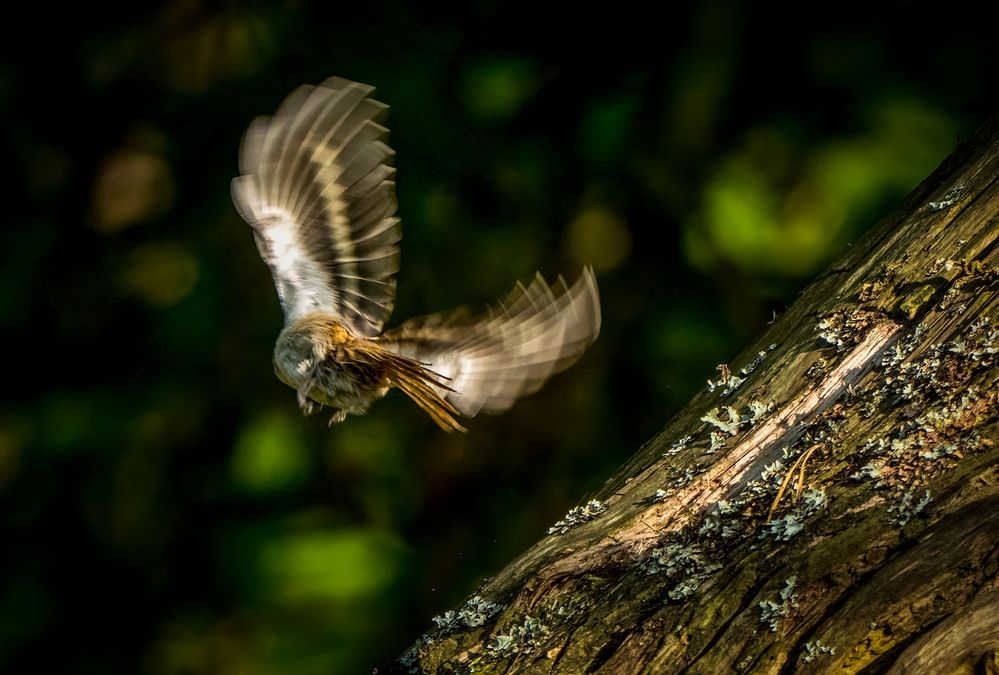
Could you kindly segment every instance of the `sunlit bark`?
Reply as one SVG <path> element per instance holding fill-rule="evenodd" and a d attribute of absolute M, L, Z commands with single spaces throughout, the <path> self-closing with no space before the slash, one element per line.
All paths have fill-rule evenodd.
<path fill-rule="evenodd" d="M 470 602 L 441 618 L 391 670 L 419 672 L 517 672 L 558 673 L 883 671 L 912 672 L 997 672 L 999 662 L 999 278 L 999 118 L 962 145 L 887 218 L 810 286 L 782 316 L 605 484 L 591 502 L 571 512 L 540 541 L 480 588 Z"/>

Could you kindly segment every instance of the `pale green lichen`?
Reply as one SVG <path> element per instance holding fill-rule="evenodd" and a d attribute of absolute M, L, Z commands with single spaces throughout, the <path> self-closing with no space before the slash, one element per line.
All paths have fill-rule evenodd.
<path fill-rule="evenodd" d="M 664 546 L 652 549 L 647 560 L 643 561 L 642 568 L 649 574 L 662 574 L 672 582 L 666 594 L 670 600 L 679 601 L 694 594 L 701 583 L 720 569 L 722 565 L 711 560 L 700 546 L 680 543 L 669 543 Z"/>
<path fill-rule="evenodd" d="M 764 483 L 773 481 L 774 478 L 777 478 L 777 484 L 782 480 L 784 463 L 780 460 L 777 460 L 769 464 L 765 465 L 760 475 L 760 480 L 764 482 Z"/>
<path fill-rule="evenodd" d="M 809 663 L 824 654 L 831 655 L 835 655 L 836 652 L 835 647 L 828 646 L 822 643 L 820 639 L 813 642 L 807 642 L 804 646 L 804 653 L 801 658 L 803 663 Z"/>
<path fill-rule="evenodd" d="M 736 510 L 736 506 L 732 504 L 729 500 L 718 500 L 714 505 L 715 510 L 718 514 L 723 515 L 734 513 Z"/>
<path fill-rule="evenodd" d="M 941 459 L 953 456 L 958 453 L 958 446 L 953 443 L 943 443 L 932 448 L 921 450 L 918 454 L 921 459 L 934 460 Z"/>
<path fill-rule="evenodd" d="M 861 310 L 855 310 L 848 312 L 841 310 L 837 310 L 821 318 L 816 327 L 820 339 L 835 348 L 837 352 L 842 352 L 858 343 L 874 319 L 872 313 Z"/>
<path fill-rule="evenodd" d="M 863 482 L 872 478 L 877 478 L 881 476 L 886 468 L 883 460 L 876 460 L 863 465 L 858 471 L 851 474 L 850 478 L 859 482 Z"/>
<path fill-rule="evenodd" d="M 475 628 L 483 625 L 496 614 L 503 609 L 503 605 L 483 598 L 477 595 L 470 598 L 458 611 L 450 610 L 441 615 L 436 616 L 431 619 L 439 630 L 438 637 L 449 634 L 455 631 L 467 628 Z"/>
<path fill-rule="evenodd" d="M 739 413 L 734 407 L 726 405 L 713 408 L 699 419 L 713 426 L 720 430 L 712 434 L 736 435 L 742 426 L 752 426 L 775 408 L 774 402 L 766 403 L 755 399 L 750 401 L 744 413 Z"/>
<path fill-rule="evenodd" d="M 706 454 L 712 454 L 725 446 L 728 437 L 724 432 L 714 431 L 709 435 L 710 443 Z"/>
<path fill-rule="evenodd" d="M 888 434 L 867 439 L 852 458 L 861 468 L 849 476 L 856 481 L 875 480 L 874 488 L 887 492 L 889 499 L 888 520 L 903 528 L 931 502 L 931 496 L 926 487 L 934 477 L 951 468 L 963 457 L 987 447 L 989 442 L 972 430 L 996 416 L 992 395 L 971 383 L 978 373 L 995 365 L 999 351 L 999 334 L 988 317 L 981 317 L 966 327 L 960 336 L 944 343 L 926 344 L 923 340 L 927 329 L 922 325 L 899 339 L 880 360 L 881 378 L 866 394 L 871 406 L 886 403 L 898 407 L 899 419 Z"/>
<path fill-rule="evenodd" d="M 409 649 L 398 658 L 398 662 L 411 673 L 415 673 L 419 672 L 419 653 L 421 649 L 432 645 L 434 641 L 429 635 L 424 634 L 414 642 Z"/>
<path fill-rule="evenodd" d="M 504 605 L 489 600 L 477 595 L 469 599 L 457 610 L 449 610 L 440 615 L 432 617 L 432 621 L 436 627 L 432 635 L 427 633 L 418 638 L 414 643 L 397 661 L 411 672 L 418 672 L 420 650 L 431 646 L 436 638 L 442 638 L 459 631 L 482 626 L 489 620 L 503 609 Z"/>
<path fill-rule="evenodd" d="M 929 490 L 925 490 L 922 495 L 917 498 L 914 491 L 910 489 L 903 494 L 899 502 L 889 507 L 888 512 L 894 514 L 892 521 L 901 527 L 903 527 L 907 524 L 927 506 L 932 502 L 932 496 Z"/>
<path fill-rule="evenodd" d="M 733 434 L 737 432 L 742 423 L 741 417 L 735 409 L 731 406 L 727 406 L 716 407 L 699 419 L 716 427 L 726 434 Z M 728 419 L 722 419 L 723 414 Z"/>
<path fill-rule="evenodd" d="M 946 209 L 957 203 L 964 190 L 964 184 L 958 184 L 942 196 L 939 200 L 928 202 L 926 207 L 929 211 L 936 212 Z"/>
<path fill-rule="evenodd" d="M 760 351 L 752 362 L 740 369 L 739 374 L 744 377 L 748 376 L 751 373 L 764 361 L 767 355 L 767 351 Z M 776 345 L 771 345 L 770 349 L 776 348 Z"/>
<path fill-rule="evenodd" d="M 784 587 L 780 590 L 778 600 L 765 600 L 757 604 L 760 610 L 760 621 L 768 626 L 772 632 L 776 632 L 782 619 L 788 616 L 793 608 L 798 606 L 795 590 L 797 582 L 796 576 L 791 576 L 785 582 Z"/>
<path fill-rule="evenodd" d="M 503 633 L 492 636 L 487 643 L 485 652 L 488 657 L 494 659 L 504 658 L 516 654 L 529 653 L 533 651 L 548 632 L 549 628 L 530 616 L 526 614 L 521 621 L 511 627 L 507 633 Z"/>
<path fill-rule="evenodd" d="M 565 517 L 547 530 L 547 535 L 558 534 L 564 534 L 574 528 L 584 523 L 591 521 L 598 515 L 606 511 L 606 506 L 600 501 L 595 499 L 582 506 L 573 507 L 565 516 Z"/>
<path fill-rule="evenodd" d="M 827 499 L 826 491 L 816 488 L 811 488 L 806 491 L 802 497 L 802 506 L 806 514 L 811 514 L 825 506 Z"/>
<path fill-rule="evenodd" d="M 754 399 L 748 403 L 748 413 L 743 413 L 742 419 L 752 425 L 760 420 L 774 409 L 775 405 L 773 401 L 767 403 Z"/>
<path fill-rule="evenodd" d="M 685 449 L 692 437 L 690 435 L 686 435 L 674 442 L 667 451 L 663 453 L 663 456 L 675 456 Z"/>
<path fill-rule="evenodd" d="M 723 388 L 720 396 L 724 397 L 730 394 L 740 387 L 746 379 L 731 374 L 728 364 L 720 364 L 717 368 L 720 374 L 718 381 L 707 380 L 708 391 L 713 393 L 716 389 Z"/>
<path fill-rule="evenodd" d="M 698 536 L 702 538 L 715 535 L 723 539 L 730 539 L 742 533 L 741 523 L 738 518 L 726 517 L 737 513 L 737 507 L 733 502 L 726 500 L 719 500 L 709 511 L 697 532 Z"/>
<path fill-rule="evenodd" d="M 769 522 L 761 533 L 763 537 L 772 537 L 778 541 L 785 542 L 793 538 L 804 529 L 805 521 L 824 507 L 827 501 L 826 493 L 821 489 L 809 488 L 792 510 L 784 515 Z"/>

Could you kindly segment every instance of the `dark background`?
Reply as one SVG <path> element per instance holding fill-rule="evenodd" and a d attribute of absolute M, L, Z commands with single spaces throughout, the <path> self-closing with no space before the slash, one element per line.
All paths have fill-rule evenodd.
<path fill-rule="evenodd" d="M 208 4 L 179 0 L 151 9 L 114 4 L 34 5 L 7 26 L 0 77 L 4 156 L 14 159 L 0 244 L 0 321 L 6 352 L 0 435 L 0 671 L 14 673 L 361 673 L 403 651 L 437 614 L 457 604 L 610 475 L 817 273 L 889 209 L 995 110 L 995 25 L 969 3 L 800 4 L 798 11 L 747 2 L 656 3 L 654 11 L 620 2 L 556 11 L 539 3 L 483 2 L 434 10 L 405 2 L 365 3 Z M 321 418 L 301 418 L 293 393 L 274 378 L 269 359 L 282 319 L 271 281 L 228 197 L 240 136 L 253 116 L 272 113 L 291 88 L 336 75 L 374 84 L 390 111 L 404 239 L 397 308 L 392 322 L 461 304 L 488 303 L 534 273 L 576 275 L 587 261 L 597 269 L 603 303 L 603 335 L 577 366 L 504 415 L 474 419 L 467 435 L 446 435 L 399 393 L 330 431 Z"/>

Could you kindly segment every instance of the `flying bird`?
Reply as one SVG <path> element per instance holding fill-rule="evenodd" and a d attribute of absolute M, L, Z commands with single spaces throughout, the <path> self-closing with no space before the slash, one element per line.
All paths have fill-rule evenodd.
<path fill-rule="evenodd" d="M 284 326 L 275 344 L 273 363 L 277 378 L 297 391 L 297 400 L 305 415 L 332 408 L 331 425 L 364 413 L 393 387 L 405 392 L 445 431 L 465 430 L 458 419 L 508 409 L 520 397 L 536 391 L 550 376 L 572 365 L 598 336 L 601 319 L 598 290 L 591 266 L 569 287 L 561 277 L 551 286 L 538 274 L 528 285 L 519 284 L 506 296 L 477 316 L 462 309 L 413 319 L 383 333 L 383 327 L 393 308 L 401 232 L 394 187 L 393 151 L 386 143 L 389 131 L 380 123 L 388 107 L 370 98 L 374 87 L 333 77 L 316 86 L 300 86 L 285 99 L 273 117 L 253 120 L 242 139 L 239 157 L 240 176 L 231 183 L 235 207 L 251 228 L 261 257 L 271 270 L 284 315 Z"/>

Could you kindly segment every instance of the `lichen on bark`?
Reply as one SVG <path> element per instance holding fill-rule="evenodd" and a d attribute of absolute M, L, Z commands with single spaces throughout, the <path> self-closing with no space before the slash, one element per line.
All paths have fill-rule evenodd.
<path fill-rule="evenodd" d="M 999 423 L 999 117 L 960 147 L 887 218 L 801 294 L 795 304 L 646 445 L 587 503 L 475 592 L 498 608 L 481 624 L 431 628 L 390 672 L 554 673 L 871 671 L 930 672 L 988 667 L 999 659 Z"/>

